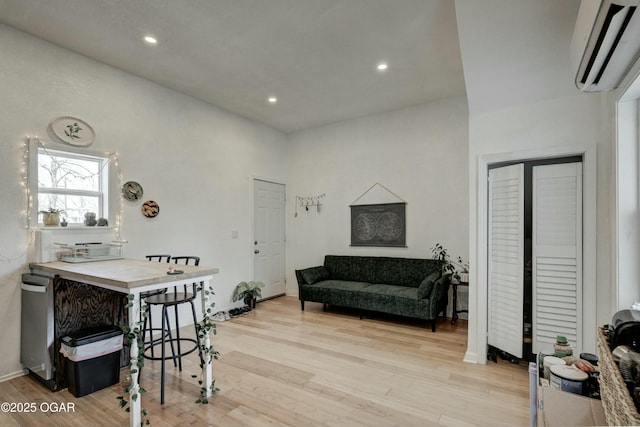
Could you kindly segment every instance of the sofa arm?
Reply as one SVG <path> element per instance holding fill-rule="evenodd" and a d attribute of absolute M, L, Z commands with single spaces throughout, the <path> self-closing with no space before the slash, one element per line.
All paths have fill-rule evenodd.
<path fill-rule="evenodd" d="M 295 270 L 296 279 L 299 286 L 302 285 L 306 284 L 306 282 L 302 276 L 301 272 L 303 271 L 301 270 Z"/>
<path fill-rule="evenodd" d="M 434 284 L 441 276 L 441 271 L 434 271 L 425 278 L 420 284 L 418 288 L 418 299 L 426 299 L 430 298 L 434 288 Z"/>
<path fill-rule="evenodd" d="M 304 285 L 311 285 L 318 282 L 323 280 L 327 280 L 330 276 L 329 271 L 323 266 L 317 266 L 299 270 L 295 270 L 296 277 L 299 286 Z"/>
<path fill-rule="evenodd" d="M 434 284 L 429 303 L 429 313 L 433 319 L 437 318 L 439 314 L 447 304 L 448 294 L 449 287 L 451 282 L 452 274 L 447 274 L 440 277 Z"/>

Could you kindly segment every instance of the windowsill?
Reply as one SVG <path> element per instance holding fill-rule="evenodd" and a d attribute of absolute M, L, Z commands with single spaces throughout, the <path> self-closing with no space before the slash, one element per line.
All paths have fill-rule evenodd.
<path fill-rule="evenodd" d="M 58 226 L 45 226 L 39 225 L 37 226 L 29 227 L 30 230 L 40 231 L 41 230 L 47 230 L 66 231 L 71 230 L 75 231 L 86 230 L 113 230 L 117 228 L 114 226 L 94 226 L 74 225 L 70 225 L 66 227 Z"/>

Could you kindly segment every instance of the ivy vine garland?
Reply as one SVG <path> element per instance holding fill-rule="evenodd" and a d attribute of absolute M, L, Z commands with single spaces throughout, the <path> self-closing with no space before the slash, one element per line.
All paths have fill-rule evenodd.
<path fill-rule="evenodd" d="M 134 392 L 130 397 L 134 402 L 138 399 L 139 395 L 147 391 L 139 385 L 139 379 L 136 385 L 132 385 L 132 374 L 139 373 L 144 365 L 144 352 L 143 329 L 144 323 L 148 315 L 149 307 L 145 304 L 141 309 L 139 321 L 135 323 L 132 330 L 128 325 L 122 324 L 120 326 L 123 331 L 126 341 L 129 344 L 136 342 L 138 347 L 138 354 L 136 360 L 131 362 L 129 367 L 130 373 L 124 378 L 130 383 L 123 387 L 123 395 L 117 396 L 120 408 L 124 408 L 125 412 L 129 413 L 131 409 L 130 402 L 124 397 L 130 394 L 133 386 Z M 150 425 L 150 421 L 148 417 L 148 413 L 146 409 L 142 408 L 141 426 Z M 130 310 L 134 305 L 134 295 L 127 295 L 128 302 L 125 308 Z"/>
<path fill-rule="evenodd" d="M 219 356 L 219 352 L 215 350 L 214 345 L 205 346 L 206 337 L 210 334 L 216 335 L 217 331 L 216 324 L 212 321 L 211 316 L 214 311 L 215 303 L 211 302 L 204 312 L 202 320 L 196 324 L 196 329 L 200 343 L 200 352 L 201 356 L 200 367 L 201 368 L 199 376 L 195 375 L 191 376 L 198 379 L 198 383 L 201 387 L 200 392 L 200 398 L 196 399 L 196 403 L 208 404 L 209 402 L 207 395 L 208 387 L 204 384 L 203 375 L 206 366 L 212 364 L 213 360 L 218 360 Z M 207 289 L 203 290 L 201 285 L 198 287 L 198 291 L 203 291 L 209 296 L 215 295 L 210 284 Z M 212 379 L 212 383 L 208 386 L 212 396 L 219 390 L 215 385 L 215 379 Z"/>
<path fill-rule="evenodd" d="M 200 386 L 200 396 L 194 403 L 208 404 L 209 400 L 207 396 L 209 390 L 213 396 L 220 390 L 215 385 L 215 378 L 208 386 L 204 384 L 203 373 L 206 366 L 212 364 L 213 360 L 218 360 L 219 352 L 215 350 L 213 344 L 206 346 L 206 337 L 211 334 L 216 335 L 217 331 L 216 325 L 211 318 L 215 304 L 212 300 L 204 312 L 202 320 L 195 325 L 200 343 L 200 374 L 191 376 L 197 378 Z M 131 392 L 133 386 L 134 391 L 130 397 L 133 401 L 137 400 L 146 390 L 138 384 L 132 385 L 132 374 L 139 373 L 144 365 L 144 352 L 143 329 L 144 323 L 148 315 L 149 307 L 145 304 L 141 309 L 139 321 L 135 323 L 133 328 L 123 324 L 120 325 L 128 343 L 136 342 L 139 350 L 137 358 L 129 364 L 130 372 L 126 377 L 128 384 L 123 387 L 123 395 L 118 396 L 119 407 L 124 408 L 125 412 L 130 412 L 130 402 L 124 397 Z M 141 426 L 150 425 L 147 409 L 142 408 Z M 205 290 L 201 284 L 196 291 L 203 291 L 208 296 L 215 296 L 211 284 Z M 133 308 L 134 295 L 127 295 L 128 303 L 125 308 Z"/>

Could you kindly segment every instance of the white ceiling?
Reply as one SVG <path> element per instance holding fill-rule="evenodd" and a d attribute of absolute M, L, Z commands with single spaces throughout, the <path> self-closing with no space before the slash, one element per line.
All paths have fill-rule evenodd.
<path fill-rule="evenodd" d="M 453 0 L 54 0 L 0 0 L 0 21 L 61 46 L 286 132 L 314 127 L 342 120 L 466 94 Z M 148 34 L 156 36 L 160 42 L 154 47 L 147 46 L 141 38 Z M 376 64 L 387 60 L 390 69 L 383 73 L 376 71 Z M 266 99 L 274 94 L 280 100 L 271 106 Z"/>

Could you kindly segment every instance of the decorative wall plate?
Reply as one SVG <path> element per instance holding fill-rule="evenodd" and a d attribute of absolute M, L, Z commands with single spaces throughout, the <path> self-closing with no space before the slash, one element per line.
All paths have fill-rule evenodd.
<path fill-rule="evenodd" d="M 124 183 L 121 189 L 121 193 L 123 197 L 127 200 L 132 201 L 140 200 L 143 195 L 143 190 L 140 184 L 134 181 L 129 181 Z"/>
<path fill-rule="evenodd" d="M 91 126 L 83 120 L 77 118 L 66 116 L 65 116 L 54 119 L 50 124 L 50 128 L 53 136 L 62 142 L 71 145 L 85 147 L 91 145 L 94 141 L 95 137 L 95 133 Z"/>
<path fill-rule="evenodd" d="M 148 200 L 143 203 L 143 204 L 141 209 L 142 213 L 145 217 L 152 218 L 156 217 L 159 213 L 159 207 L 158 203 L 152 200 Z"/>

